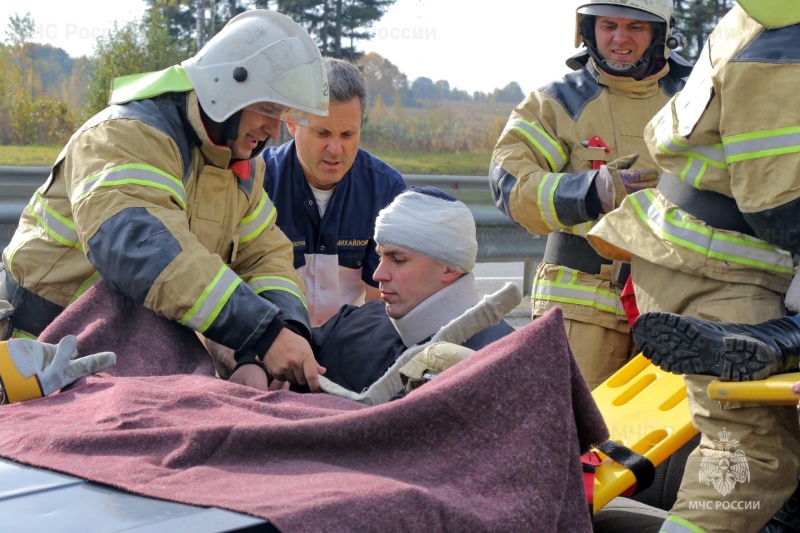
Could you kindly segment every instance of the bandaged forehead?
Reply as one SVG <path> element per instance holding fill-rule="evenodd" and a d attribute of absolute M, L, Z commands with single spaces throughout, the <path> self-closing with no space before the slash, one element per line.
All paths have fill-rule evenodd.
<path fill-rule="evenodd" d="M 430 187 L 419 188 L 414 187 L 398 196 L 391 204 L 380 212 L 376 220 L 375 233 L 375 241 L 381 245 L 395 245 L 420 253 L 442 263 L 459 268 L 462 272 L 470 272 L 474 267 L 478 249 L 474 219 L 468 207 L 462 202 L 438 189 Z"/>

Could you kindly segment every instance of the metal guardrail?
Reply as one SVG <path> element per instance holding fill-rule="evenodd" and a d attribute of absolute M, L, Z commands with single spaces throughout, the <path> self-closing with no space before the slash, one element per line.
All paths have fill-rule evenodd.
<path fill-rule="evenodd" d="M 490 194 L 488 178 L 481 176 L 412 175 L 403 175 L 408 185 L 425 186 L 434 186 L 451 193 L 469 206 L 476 221 L 479 262 L 523 262 L 523 291 L 525 295 L 530 295 L 535 267 L 542 257 L 546 239 L 532 235 L 512 222 L 496 208 Z M 16 228 L 20 215 L 36 189 L 46 180 L 49 174 L 49 167 L 35 166 L 0 166 L 0 251 L 8 244 Z"/>

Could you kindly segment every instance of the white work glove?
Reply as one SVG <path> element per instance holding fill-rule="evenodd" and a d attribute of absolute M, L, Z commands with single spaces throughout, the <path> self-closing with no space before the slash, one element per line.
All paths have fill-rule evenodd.
<path fill-rule="evenodd" d="M 794 314 L 800 314 L 800 275 L 798 275 L 798 271 L 800 268 L 795 268 L 795 273 L 786 294 L 784 303 L 787 309 Z"/>
<path fill-rule="evenodd" d="M 23 339 L 13 339 L 0 343 L 0 377 L 6 398 L 9 403 L 43 397 L 81 378 L 98 372 L 116 363 L 116 355 L 111 352 L 103 352 L 78 358 L 76 336 L 65 336 L 57 345 L 48 344 L 33 340 Z"/>
<path fill-rule="evenodd" d="M 602 207 L 602 212 L 607 213 L 620 205 L 622 201 L 628 194 L 647 188 L 656 187 L 660 175 L 656 169 L 630 169 L 638 158 L 638 153 L 618 158 L 606 165 L 601 166 L 595 179 L 595 185 Z"/>

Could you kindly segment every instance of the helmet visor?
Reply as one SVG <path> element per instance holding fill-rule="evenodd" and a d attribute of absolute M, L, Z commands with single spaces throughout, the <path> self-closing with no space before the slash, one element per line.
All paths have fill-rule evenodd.
<path fill-rule="evenodd" d="M 666 22 L 663 18 L 647 12 L 634 8 L 622 6 L 616 6 L 604 4 L 582 6 L 576 11 L 581 14 L 591 15 L 603 17 L 631 19 L 654 22 Z"/>
<path fill-rule="evenodd" d="M 272 102 L 259 102 L 248 105 L 244 109 L 286 122 L 300 126 L 304 126 L 308 124 L 307 116 L 307 112 L 299 110 L 286 106 Z"/>

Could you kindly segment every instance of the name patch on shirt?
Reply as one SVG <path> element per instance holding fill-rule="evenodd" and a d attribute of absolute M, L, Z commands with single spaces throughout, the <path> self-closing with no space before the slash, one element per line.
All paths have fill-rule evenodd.
<path fill-rule="evenodd" d="M 341 248 L 362 248 L 368 245 L 369 239 L 341 239 L 337 242 L 337 246 Z"/>

